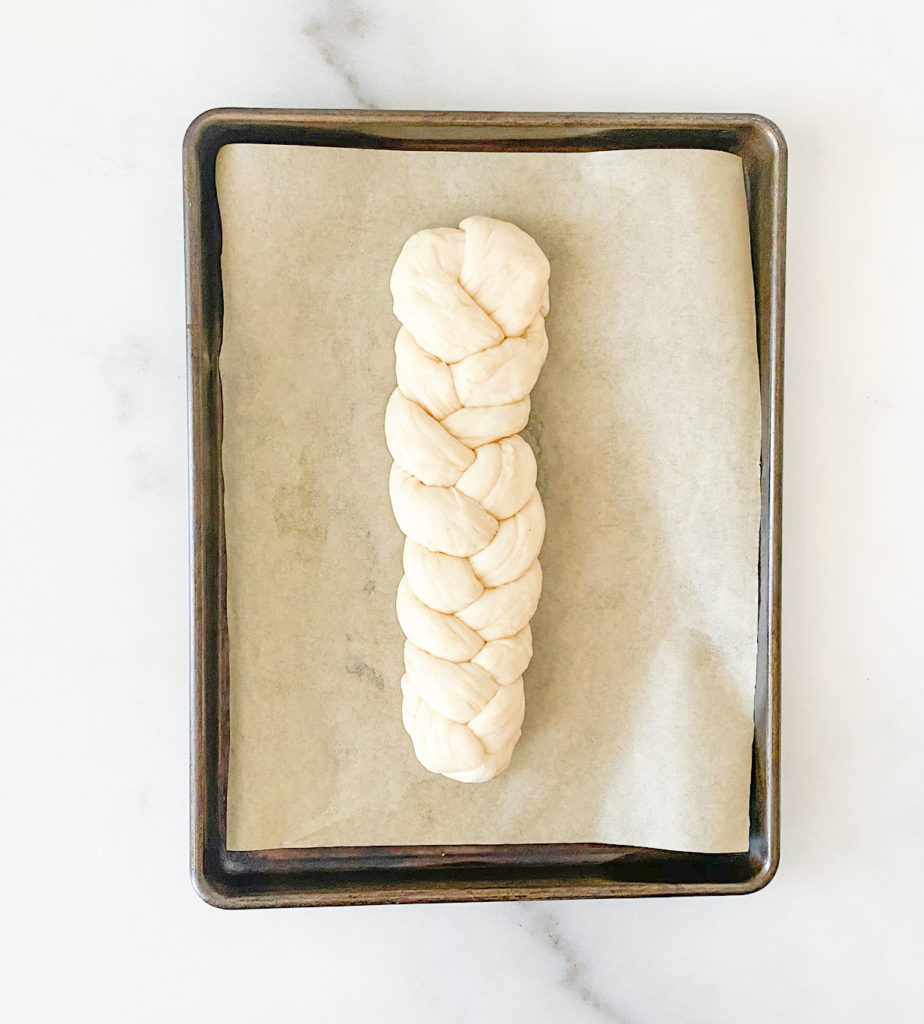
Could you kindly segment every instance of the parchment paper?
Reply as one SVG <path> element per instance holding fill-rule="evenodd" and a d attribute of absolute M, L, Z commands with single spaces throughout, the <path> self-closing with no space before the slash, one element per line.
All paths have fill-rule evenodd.
<path fill-rule="evenodd" d="M 223 385 L 231 703 L 228 845 L 233 849 L 316 846 L 593 841 L 707 852 L 746 850 L 756 651 L 760 418 L 753 293 L 743 175 L 738 157 L 709 151 L 637 151 L 555 155 L 398 152 L 234 144 L 219 152 L 218 186 L 223 232 L 224 336 L 220 364 Z M 454 225 L 473 212 L 512 220 L 535 237 L 551 261 L 550 355 L 535 389 L 527 438 L 536 452 L 547 519 L 542 600 L 533 622 L 535 656 L 525 675 L 528 712 L 511 768 L 490 783 L 466 786 L 428 773 L 417 763 L 401 723 L 402 636 L 393 609 L 403 540 L 390 511 L 383 415 L 395 379 L 389 271 L 405 238 L 424 226 Z"/>

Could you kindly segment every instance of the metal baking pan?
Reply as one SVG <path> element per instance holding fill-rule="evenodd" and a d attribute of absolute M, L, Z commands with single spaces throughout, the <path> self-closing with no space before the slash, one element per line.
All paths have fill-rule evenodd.
<path fill-rule="evenodd" d="M 781 468 L 786 146 L 778 127 L 763 117 L 743 114 L 498 113 L 236 109 L 203 112 L 188 128 L 183 147 L 186 243 L 187 321 L 190 448 L 192 660 L 191 673 L 191 871 L 195 889 L 208 903 L 225 908 L 604 897 L 743 894 L 763 888 L 775 874 L 779 857 Z M 740 155 L 746 178 L 755 287 L 762 415 L 758 649 L 750 807 L 750 842 L 747 854 L 697 854 L 598 844 L 290 849 L 243 852 L 226 850 L 226 801 L 229 740 L 229 677 L 222 469 L 222 402 L 217 360 L 222 336 L 221 224 L 216 192 L 215 163 L 218 150 L 229 142 L 413 150 L 540 151 L 544 152 L 652 148 L 718 149 Z"/>

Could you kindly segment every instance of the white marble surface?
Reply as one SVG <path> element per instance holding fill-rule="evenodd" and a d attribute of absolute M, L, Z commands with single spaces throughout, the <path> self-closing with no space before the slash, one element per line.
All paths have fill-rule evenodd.
<path fill-rule="evenodd" d="M 0 782 L 4 834 L 0 1016 L 9 1021 L 297 1020 L 642 1022 L 919 1021 L 923 1014 L 920 866 L 922 857 L 922 466 L 924 462 L 921 320 L 922 15 L 914 5 L 778 2 L 770 5 L 473 0 L 465 5 L 169 0 L 153 5 L 60 2 L 4 6 L 0 50 L 4 105 L 0 200 L 2 523 Z M 528 109 L 755 110 L 776 119 L 789 139 L 791 158 L 786 444 L 783 859 L 776 881 L 749 898 L 222 913 L 199 903 L 186 880 L 187 632 L 185 388 L 179 145 L 186 124 L 203 108 L 223 104 Z"/>

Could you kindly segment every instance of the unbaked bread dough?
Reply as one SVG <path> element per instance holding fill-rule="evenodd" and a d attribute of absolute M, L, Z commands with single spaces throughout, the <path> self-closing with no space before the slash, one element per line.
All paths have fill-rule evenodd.
<path fill-rule="evenodd" d="M 485 782 L 506 768 L 521 732 L 525 706 L 522 674 L 533 655 L 529 622 L 538 604 L 542 580 L 538 557 L 545 530 L 543 506 L 536 485 L 536 460 L 530 447 L 518 434 L 530 418 L 530 394 L 546 357 L 549 262 L 535 241 L 512 223 L 475 215 L 454 228 L 426 229 L 412 236 L 405 244 L 390 276 L 395 313 L 402 324 L 395 343 L 397 387 L 386 406 L 384 434 L 394 461 L 389 484 L 395 518 L 405 535 L 404 574 L 397 591 L 397 618 L 406 637 L 402 719 L 420 762 L 429 770 L 463 782 Z"/>

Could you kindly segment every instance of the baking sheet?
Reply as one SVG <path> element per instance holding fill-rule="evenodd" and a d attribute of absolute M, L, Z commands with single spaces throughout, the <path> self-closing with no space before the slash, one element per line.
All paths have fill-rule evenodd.
<path fill-rule="evenodd" d="M 756 647 L 760 421 L 752 281 L 743 177 L 738 157 L 712 151 L 666 150 L 568 154 L 429 153 L 234 144 L 221 149 L 216 167 L 223 234 L 224 332 L 222 354 L 231 718 L 228 848 L 594 841 L 706 852 L 746 850 Z M 526 675 L 528 717 L 510 769 L 487 785 L 467 786 L 426 773 L 417 763 L 400 721 L 401 635 L 393 609 L 403 540 L 390 511 L 382 420 L 395 377 L 389 271 L 405 237 L 423 226 L 453 225 L 474 211 L 512 220 L 535 236 L 552 262 L 549 359 L 536 387 L 527 438 L 536 450 L 549 529 L 542 555 L 544 594 L 533 623 L 535 655 Z"/>

